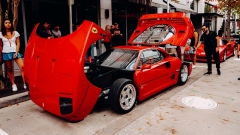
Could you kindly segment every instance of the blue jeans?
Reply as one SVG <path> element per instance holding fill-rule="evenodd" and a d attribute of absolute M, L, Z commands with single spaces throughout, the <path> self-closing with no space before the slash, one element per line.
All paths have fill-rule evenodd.
<path fill-rule="evenodd" d="M 90 51 L 92 58 L 93 60 L 94 58 L 94 46 L 96 45 L 92 44 L 91 47 L 91 53 Z"/>
<path fill-rule="evenodd" d="M 87 53 L 86 57 L 87 59 L 90 55 L 91 56 L 93 60 L 94 58 L 94 46 L 96 45 L 92 44 L 88 50 Z"/>

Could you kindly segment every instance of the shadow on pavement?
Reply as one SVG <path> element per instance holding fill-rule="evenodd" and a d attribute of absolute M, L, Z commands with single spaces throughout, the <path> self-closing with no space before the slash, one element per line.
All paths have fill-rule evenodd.
<path fill-rule="evenodd" d="M 28 91 L 28 89 L 24 89 L 23 86 L 23 84 L 21 76 L 15 76 L 15 82 L 18 88 L 18 91 L 14 92 L 12 90 L 11 84 L 9 80 L 9 78 L 7 82 L 7 87 L 3 89 L 0 89 L 0 98 L 1 98 L 17 94 L 22 93 Z"/>

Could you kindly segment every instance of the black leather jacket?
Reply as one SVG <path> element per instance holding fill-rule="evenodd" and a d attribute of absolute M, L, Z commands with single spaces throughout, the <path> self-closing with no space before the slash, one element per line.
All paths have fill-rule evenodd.
<path fill-rule="evenodd" d="M 37 35 L 43 38 L 47 38 L 51 36 L 53 36 L 53 35 L 48 33 L 45 27 L 40 24 L 39 25 L 36 31 Z M 50 30 L 50 32 L 51 32 L 51 31 Z"/>

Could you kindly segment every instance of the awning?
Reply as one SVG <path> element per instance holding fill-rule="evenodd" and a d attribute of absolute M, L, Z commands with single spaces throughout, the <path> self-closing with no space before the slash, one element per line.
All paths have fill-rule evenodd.
<path fill-rule="evenodd" d="M 222 17 L 223 19 L 223 15 L 216 13 L 198 13 L 199 16 L 207 17 L 205 16 L 210 17 Z"/>
<path fill-rule="evenodd" d="M 152 0 L 151 5 L 152 6 L 158 7 L 161 8 L 167 8 L 167 4 L 161 0 Z"/>
<path fill-rule="evenodd" d="M 169 0 L 169 2 L 171 9 L 176 9 L 176 11 L 185 12 L 186 13 L 197 14 L 197 12 L 196 12 L 188 7 L 188 6 L 180 4 L 178 4 Z M 166 3 L 167 3 L 167 0 L 162 0 Z"/>

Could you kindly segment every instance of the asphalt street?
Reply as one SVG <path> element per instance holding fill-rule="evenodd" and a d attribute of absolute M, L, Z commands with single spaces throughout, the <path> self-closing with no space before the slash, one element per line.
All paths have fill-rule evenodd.
<path fill-rule="evenodd" d="M 197 67 L 193 71 L 187 83 L 182 86 L 174 86 L 165 90 L 154 96 L 140 103 L 128 114 L 121 115 L 114 112 L 104 103 L 97 105 L 90 115 L 82 121 L 75 123 L 68 122 L 45 111 L 36 105 L 30 100 L 0 109 L 0 134 L 19 135 L 47 135 L 45 134 L 54 135 L 89 135 L 93 134 L 98 135 L 153 135 L 222 135 L 239 135 L 240 131 L 239 124 L 240 126 L 240 81 L 236 79 L 240 77 L 240 60 L 235 57 L 231 57 L 221 64 L 221 70 L 222 74 L 219 77 L 215 69 L 215 65 L 213 65 L 213 75 L 203 75 L 206 70 L 206 63 L 197 63 Z"/>

